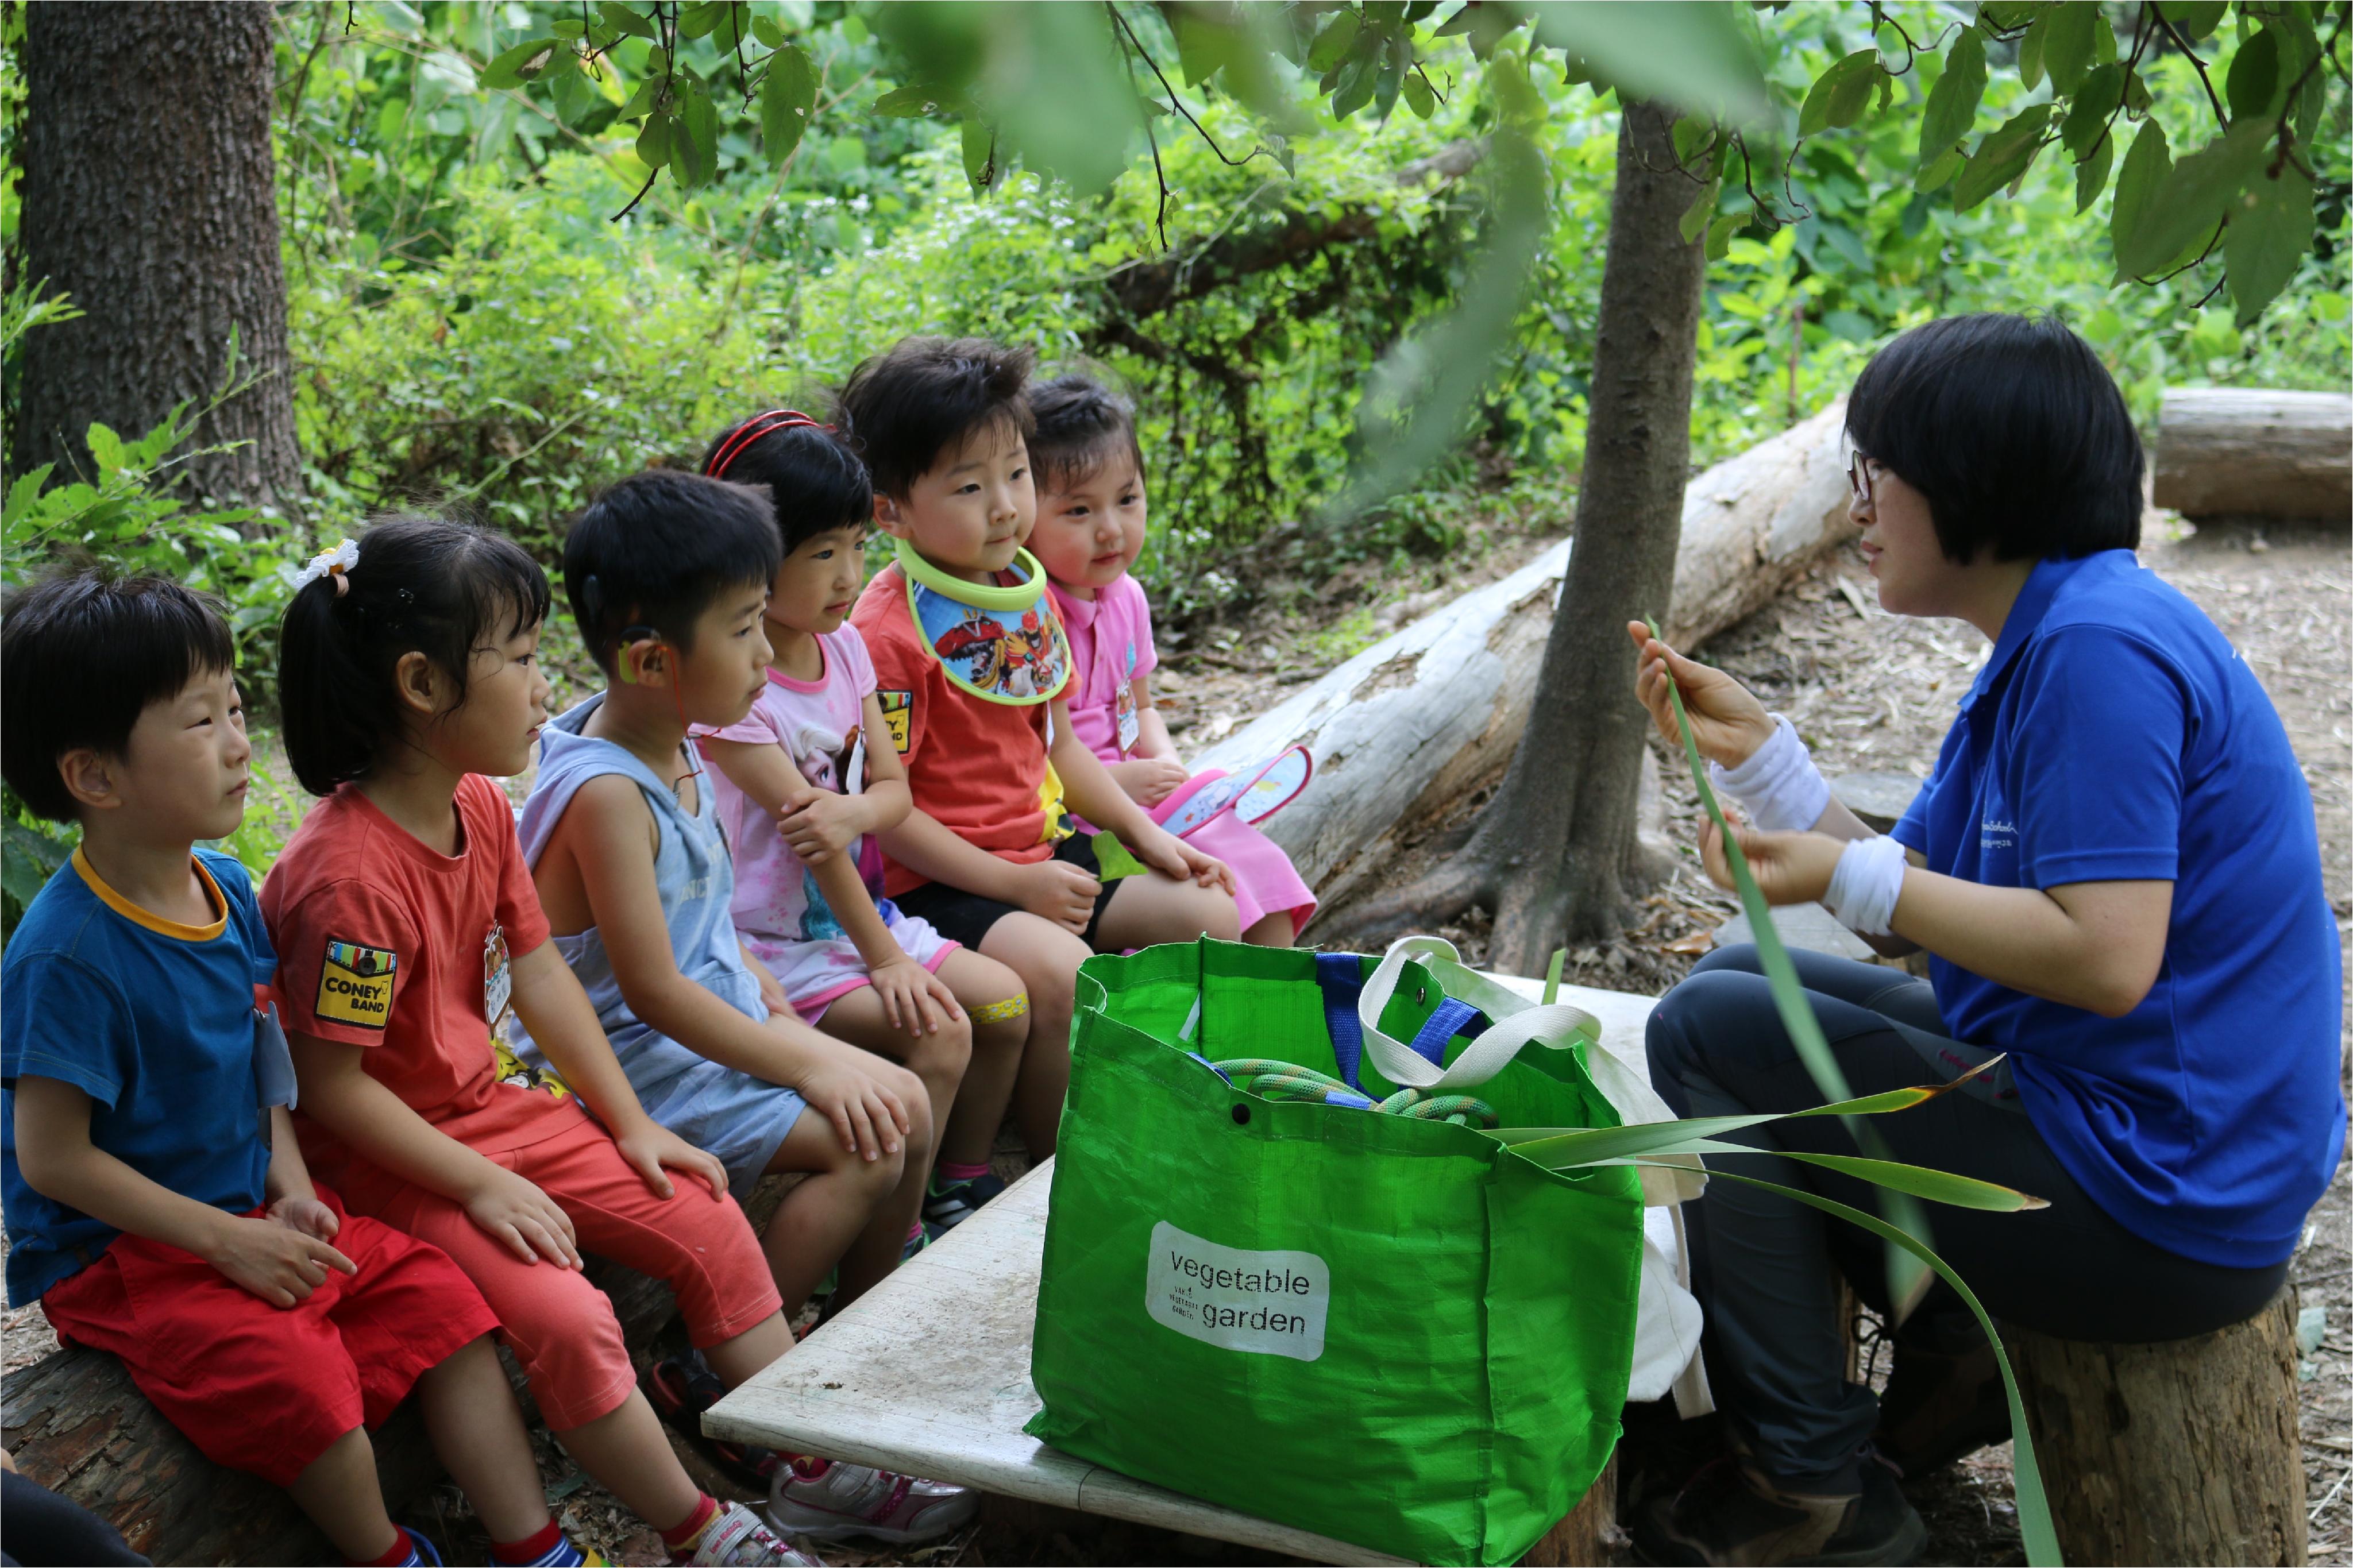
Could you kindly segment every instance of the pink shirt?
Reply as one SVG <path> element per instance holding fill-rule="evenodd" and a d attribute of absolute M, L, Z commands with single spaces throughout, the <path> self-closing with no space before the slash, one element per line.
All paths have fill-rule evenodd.
<path fill-rule="evenodd" d="M 744 720 L 721 730 L 695 726 L 695 734 L 746 743 L 780 745 L 811 785 L 841 793 L 857 793 L 864 781 L 850 776 L 850 760 L 860 740 L 864 699 L 877 689 L 876 674 L 859 630 L 846 625 L 818 638 L 825 667 L 817 681 L 800 681 L 771 668 L 766 685 Z M 738 929 L 748 936 L 809 942 L 839 934 L 829 912 L 812 908 L 804 866 L 768 813 L 713 768 L 709 776 L 735 867 L 734 918 Z M 860 841 L 858 858 L 862 872 L 879 873 L 879 853 L 871 837 Z"/>
<path fill-rule="evenodd" d="M 1148 603 L 1141 585 L 1124 574 L 1090 601 L 1072 596 L 1059 582 L 1050 585 L 1072 649 L 1074 670 L 1065 693 L 1074 733 L 1104 763 L 1119 763 L 1134 751 L 1137 737 L 1137 714 L 1132 681 L 1157 668 Z"/>

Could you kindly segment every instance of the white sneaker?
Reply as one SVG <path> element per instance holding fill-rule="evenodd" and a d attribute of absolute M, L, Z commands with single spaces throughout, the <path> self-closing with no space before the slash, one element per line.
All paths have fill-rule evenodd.
<path fill-rule="evenodd" d="M 753 1510 L 741 1503 L 728 1501 L 703 1531 L 691 1556 L 684 1562 L 701 1568 L 823 1568 L 818 1559 L 798 1552 L 767 1526 Z"/>
<path fill-rule="evenodd" d="M 911 1544 L 946 1536 L 970 1521 L 978 1512 L 980 1494 L 968 1489 L 837 1461 L 796 1455 L 774 1480 L 765 1513 L 769 1523 L 779 1531 L 823 1542 L 864 1536 L 888 1544 Z"/>

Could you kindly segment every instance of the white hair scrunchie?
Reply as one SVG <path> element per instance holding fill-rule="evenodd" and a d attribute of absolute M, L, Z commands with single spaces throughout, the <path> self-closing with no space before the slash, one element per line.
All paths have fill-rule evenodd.
<path fill-rule="evenodd" d="M 359 551 L 356 543 L 346 539 L 313 557 L 295 576 L 294 586 L 297 592 L 321 577 L 332 577 L 336 594 L 340 596 L 348 591 L 347 574 L 358 564 Z"/>

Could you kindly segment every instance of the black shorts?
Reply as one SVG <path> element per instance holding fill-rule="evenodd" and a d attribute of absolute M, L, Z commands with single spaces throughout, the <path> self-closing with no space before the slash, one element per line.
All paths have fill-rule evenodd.
<path fill-rule="evenodd" d="M 902 914 L 925 920 L 944 936 L 976 951 L 988 931 L 1004 917 L 1021 911 L 1018 906 L 934 880 L 892 900 Z M 1091 833 L 1077 832 L 1057 843 L 1050 858 L 1078 867 L 1092 875 L 1100 872 Z M 1120 884 L 1107 881 L 1102 885 L 1082 940 L 1095 948 L 1101 920 Z"/>

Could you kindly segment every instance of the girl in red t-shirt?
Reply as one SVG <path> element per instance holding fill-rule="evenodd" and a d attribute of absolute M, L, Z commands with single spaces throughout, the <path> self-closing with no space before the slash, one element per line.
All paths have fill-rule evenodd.
<path fill-rule="evenodd" d="M 554 946 L 516 841 L 511 807 L 491 777 L 523 771 L 550 692 L 534 658 L 551 593 L 539 567 L 510 540 L 436 519 L 397 519 L 322 559 L 286 615 L 280 668 L 285 748 L 302 785 L 322 796 L 277 864 L 261 893 L 298 1074 L 306 1150 L 351 1206 L 438 1245 L 468 1273 L 499 1316 L 544 1417 L 582 1468 L 660 1531 L 677 1563 L 799 1563 L 802 1558 L 743 1504 L 719 1505 L 687 1477 L 638 1383 L 609 1300 L 580 1273 L 584 1248 L 663 1279 L 675 1292 L 693 1343 L 731 1386 L 765 1366 L 792 1345 L 768 1266 L 716 1160 L 651 1121 L 635 1097 L 585 994 Z M 527 1086 L 502 1074 L 493 1034 L 512 1007 L 565 1080 Z"/>

